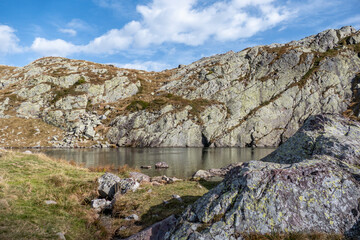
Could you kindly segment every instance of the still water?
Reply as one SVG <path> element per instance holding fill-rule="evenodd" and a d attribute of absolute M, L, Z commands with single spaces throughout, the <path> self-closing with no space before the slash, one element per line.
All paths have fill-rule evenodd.
<path fill-rule="evenodd" d="M 150 169 L 141 169 L 141 172 L 150 176 L 165 175 L 170 177 L 187 178 L 192 176 L 197 170 L 202 169 L 220 168 L 236 162 L 247 162 L 253 160 L 259 160 L 275 150 L 275 148 L 256 148 L 252 150 L 249 148 L 120 148 L 116 149 L 46 149 L 40 151 L 50 156 L 59 159 L 63 159 L 85 165 L 86 167 L 103 166 L 107 166 L 111 165 L 115 167 L 127 164 L 128 166 L 140 169 L 140 166 L 148 165 L 153 167 Z M 155 163 L 161 161 L 166 162 L 170 168 L 158 170 L 154 168 Z"/>

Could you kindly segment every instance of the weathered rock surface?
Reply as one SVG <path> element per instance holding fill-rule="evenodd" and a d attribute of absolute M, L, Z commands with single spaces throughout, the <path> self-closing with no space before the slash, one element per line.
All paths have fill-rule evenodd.
<path fill-rule="evenodd" d="M 250 48 L 237 53 L 231 52 L 202 59 L 187 66 L 176 69 L 169 82 L 160 88 L 159 93 L 168 92 L 168 104 L 159 110 L 139 110 L 125 116 L 119 116 L 113 122 L 107 136 L 111 141 L 121 146 L 213 146 L 217 147 L 234 146 L 277 146 L 293 135 L 310 115 L 325 113 L 341 113 L 347 110 L 355 92 L 356 82 L 359 77 L 360 67 L 359 48 L 357 39 L 360 32 L 350 27 L 345 27 L 338 30 L 328 30 L 313 36 L 286 44 L 275 44 Z"/>
<path fill-rule="evenodd" d="M 119 192 L 124 195 L 127 191 L 134 191 L 139 187 L 139 183 L 133 179 L 131 178 L 122 179 L 119 177 L 111 173 L 107 172 L 98 179 L 98 191 L 100 195 L 102 198 L 113 199 L 116 193 Z"/>
<path fill-rule="evenodd" d="M 91 201 L 91 207 L 95 209 L 98 212 L 102 212 L 106 210 L 110 210 L 114 207 L 113 206 L 112 202 L 105 199 L 95 199 Z"/>
<path fill-rule="evenodd" d="M 239 239 L 242 232 L 258 232 L 262 233 L 298 231 L 307 232 L 344 233 L 359 240 L 360 232 L 360 169 L 352 164 L 358 165 L 359 158 L 358 151 L 360 124 L 340 116 L 324 115 L 317 115 L 309 118 L 300 130 L 277 150 L 261 161 L 253 161 L 234 168 L 228 173 L 223 182 L 202 197 L 184 212 L 173 229 L 167 233 L 165 239 Z"/>
<path fill-rule="evenodd" d="M 164 236 L 167 231 L 176 223 L 176 219 L 174 215 L 171 215 L 171 216 L 165 219 L 160 222 L 156 223 L 155 224 L 136 234 L 126 239 L 127 240 L 159 240 L 163 239 Z M 116 240 L 120 240 L 120 238 L 113 238 Z"/>
<path fill-rule="evenodd" d="M 0 118 L 38 118 L 63 130 L 65 136 L 61 139 L 48 141 L 53 147 L 109 147 L 111 143 L 120 146 L 160 147 L 247 146 L 276 146 L 284 142 L 296 132 L 309 115 L 324 113 L 342 113 L 347 110 L 349 114 L 356 118 L 360 116 L 359 92 L 360 84 L 360 32 L 351 27 L 344 27 L 336 30 L 331 29 L 303 39 L 285 44 L 276 44 L 252 47 L 236 53 L 230 52 L 201 59 L 189 65 L 157 73 L 117 68 L 113 66 L 55 57 L 39 59 L 22 68 L 3 67 L 0 74 Z"/>
<path fill-rule="evenodd" d="M 193 174 L 192 179 L 196 180 L 199 179 L 208 179 L 214 177 L 223 177 L 231 170 L 236 167 L 238 167 L 242 165 L 244 163 L 234 163 L 224 167 L 223 167 L 219 169 L 200 170 L 199 170 Z"/>

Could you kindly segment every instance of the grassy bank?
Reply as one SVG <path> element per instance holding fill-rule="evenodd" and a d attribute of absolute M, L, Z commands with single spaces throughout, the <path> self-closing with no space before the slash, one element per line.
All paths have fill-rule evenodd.
<path fill-rule="evenodd" d="M 135 192 L 130 192 L 122 196 L 116 204 L 112 215 L 108 215 L 104 222 L 85 201 L 97 197 L 96 184 L 96 179 L 104 173 L 100 172 L 93 172 L 85 168 L 74 166 L 64 161 L 55 160 L 41 154 L 26 154 L 0 150 L 0 239 L 59 239 L 58 232 L 64 233 L 66 239 L 108 239 L 114 234 L 124 237 L 140 231 L 148 226 L 173 214 L 180 214 L 187 205 L 192 203 L 216 184 L 212 183 L 201 183 L 189 181 L 183 181 L 171 184 L 156 186 L 149 184 L 142 185 L 140 189 Z M 123 218 L 132 214 L 136 214 L 140 217 L 138 221 L 133 220 L 128 221 Z M 183 203 L 171 198 L 173 194 L 181 195 Z M 47 200 L 54 200 L 57 204 L 46 205 Z M 127 175 L 126 170 L 119 175 Z M 163 204 L 164 199 L 168 204 Z"/>
<path fill-rule="evenodd" d="M 96 195 L 95 188 L 95 179 L 101 174 L 92 172 L 82 168 L 74 166 L 62 161 L 55 161 L 43 155 L 38 155 L 24 154 L 12 152 L 2 152 L 0 159 L 0 239 L 54 239 L 58 238 L 57 233 L 61 232 L 64 233 L 67 239 L 97 239 L 106 237 L 106 232 L 102 230 L 97 222 L 95 213 L 87 206 L 81 205 L 83 199 L 92 195 Z M 48 205 L 44 202 L 51 199 L 57 203 Z"/>

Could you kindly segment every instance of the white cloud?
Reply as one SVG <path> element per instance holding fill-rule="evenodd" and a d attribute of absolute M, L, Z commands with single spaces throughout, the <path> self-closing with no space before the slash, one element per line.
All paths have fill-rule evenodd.
<path fill-rule="evenodd" d="M 121 68 L 135 69 L 149 71 L 160 71 L 167 68 L 170 68 L 170 65 L 164 63 L 152 61 L 147 61 L 143 62 L 139 61 L 134 61 L 136 62 L 124 64 L 112 63 L 114 65 Z"/>
<path fill-rule="evenodd" d="M 67 28 L 60 28 L 59 31 L 63 33 L 68 34 L 71 36 L 75 36 L 77 35 L 77 31 L 73 29 Z"/>
<path fill-rule="evenodd" d="M 77 46 L 71 43 L 65 41 L 61 39 L 52 40 L 48 40 L 43 38 L 36 38 L 30 48 L 33 51 L 41 54 L 45 56 L 60 56 L 64 57 L 75 53 L 80 51 L 80 50 L 79 46 Z"/>
<path fill-rule="evenodd" d="M 88 31 L 87 30 L 91 29 L 91 28 L 88 23 L 87 23 L 84 21 L 80 19 L 72 19 L 67 25 L 68 28 L 84 31 Z"/>
<path fill-rule="evenodd" d="M 92 40 L 86 45 L 80 45 L 76 46 L 59 39 L 55 40 L 36 39 L 31 48 L 36 51 L 47 52 L 53 52 L 64 55 L 75 52 L 79 52 L 99 54 L 113 54 L 128 49 L 144 48 L 154 45 L 159 45 L 165 43 L 178 43 L 193 46 L 198 46 L 203 44 L 208 40 L 213 38 L 219 41 L 227 41 L 250 37 L 259 32 L 270 28 L 289 18 L 289 12 L 284 8 L 275 6 L 274 0 L 233 0 L 229 2 L 222 1 L 218 1 L 204 8 L 196 8 L 199 0 L 184 0 L 180 1 L 158 0 L 153 0 L 150 4 L 137 6 L 137 10 L 143 18 L 139 21 L 134 21 L 130 22 L 120 29 L 112 29 L 105 34 Z M 97 4 L 107 7 L 120 2 L 109 0 L 96 0 Z M 70 35 L 70 28 L 81 25 L 78 19 L 73 21 L 66 30 Z M 256 10 L 254 14 L 250 13 L 246 8 L 251 8 Z M 60 44 L 64 50 L 60 50 L 58 44 Z"/>
<path fill-rule="evenodd" d="M 22 51 L 22 48 L 18 45 L 19 41 L 19 40 L 15 34 L 15 30 L 12 28 L 6 25 L 0 25 L 0 53 L 6 54 L 13 53 L 17 53 Z"/>

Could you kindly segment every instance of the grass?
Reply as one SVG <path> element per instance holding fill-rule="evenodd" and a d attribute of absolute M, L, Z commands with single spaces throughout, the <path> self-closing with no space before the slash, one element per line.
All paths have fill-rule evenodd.
<path fill-rule="evenodd" d="M 126 226 L 126 229 L 119 231 L 116 233 L 118 237 L 127 237 L 155 223 L 164 219 L 173 214 L 178 215 L 182 213 L 188 205 L 193 203 L 210 189 L 218 184 L 218 182 L 208 185 L 193 181 L 183 181 L 159 186 L 152 186 L 151 184 L 143 185 L 141 189 L 135 192 L 131 192 L 121 196 L 121 197 L 116 203 L 113 213 L 113 217 L 115 217 L 116 225 L 121 226 Z M 123 218 L 132 214 L 137 214 L 139 217 L 139 221 L 125 221 Z M 173 193 L 182 197 L 183 202 L 179 202 L 178 200 L 172 198 Z M 168 202 L 166 205 L 163 201 L 164 200 Z"/>
<path fill-rule="evenodd" d="M 56 127 L 48 124 L 39 119 L 26 119 L 15 117 L 7 119 L 0 119 L 0 147 L 12 147 L 16 148 L 27 147 L 34 147 L 41 144 L 41 146 L 48 147 L 52 146 L 48 142 L 53 136 L 57 136 L 58 139 L 62 139 L 63 135 L 63 131 Z"/>
<path fill-rule="evenodd" d="M 10 152 L 5 152 L 0 159 L 0 206 L 0 239 L 56 239 L 57 232 L 64 232 L 66 239 L 105 239 L 108 235 L 97 223 L 94 212 L 87 206 L 81 205 L 82 200 L 91 195 L 95 196 L 95 179 L 100 175 L 99 173 L 91 172 L 86 169 L 74 166 L 62 161 L 55 161 L 43 155 L 33 155 Z M 55 205 L 45 205 L 44 200 L 52 200 L 58 203 Z"/>
<path fill-rule="evenodd" d="M 42 154 L 26 154 L 0 150 L 0 239 L 57 239 L 57 233 L 61 232 L 65 234 L 66 239 L 108 239 L 116 233 L 121 237 L 129 236 L 173 214 L 180 214 L 187 207 L 213 187 L 217 185 L 217 182 L 206 182 L 182 181 L 171 184 L 156 186 L 149 184 L 144 184 L 135 192 L 129 192 L 119 198 L 112 213 L 113 221 L 105 229 L 94 211 L 86 203 L 98 196 L 96 189 L 97 185 L 96 180 L 105 171 L 116 171 L 120 177 L 127 177 L 129 171 L 135 171 L 127 166 L 115 169 L 110 166 L 95 168 L 91 170 L 73 165 L 65 161 L 51 159 Z M 140 217 L 139 221 L 127 221 L 123 218 L 135 213 Z M 172 198 L 173 194 L 181 195 L 182 202 Z M 57 205 L 45 205 L 46 200 L 56 201 Z M 123 225 L 127 228 L 115 231 Z M 163 204 L 164 199 L 169 204 Z"/>

